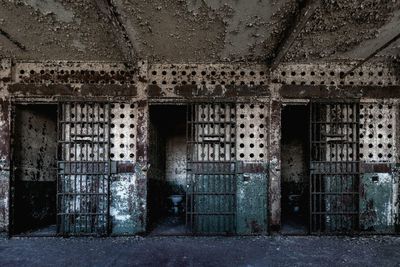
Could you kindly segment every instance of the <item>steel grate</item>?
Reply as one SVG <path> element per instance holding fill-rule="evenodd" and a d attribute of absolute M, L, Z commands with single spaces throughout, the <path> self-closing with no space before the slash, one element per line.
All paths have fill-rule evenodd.
<path fill-rule="evenodd" d="M 194 233 L 217 234 L 235 233 L 236 201 L 236 174 L 235 155 L 236 111 L 235 104 L 229 103 L 222 103 L 220 104 L 192 104 L 188 109 L 187 133 L 188 161 L 187 160 L 188 172 L 187 208 L 186 212 L 187 218 L 187 224 Z"/>
<path fill-rule="evenodd" d="M 108 230 L 109 198 L 109 167 L 110 105 L 106 103 L 93 103 L 65 102 L 60 104 L 58 130 L 59 135 L 58 188 L 57 198 L 58 212 L 58 232 L 62 234 L 107 234 Z"/>
<path fill-rule="evenodd" d="M 359 103 L 311 103 L 310 118 L 311 125 L 310 132 L 311 140 L 310 144 L 311 148 L 310 173 L 310 231 L 314 233 L 350 232 L 358 230 L 359 210 L 359 182 L 360 178 L 359 157 Z"/>

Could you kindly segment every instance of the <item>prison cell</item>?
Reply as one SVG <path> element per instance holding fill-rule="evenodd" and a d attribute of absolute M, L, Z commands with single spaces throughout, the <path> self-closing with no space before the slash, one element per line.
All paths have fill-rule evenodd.
<path fill-rule="evenodd" d="M 188 109 L 187 127 L 187 148 L 188 152 L 187 159 L 187 180 L 188 187 L 187 191 L 186 204 L 187 208 L 186 213 L 187 224 L 194 233 L 211 233 L 222 234 L 235 232 L 236 198 L 236 167 L 235 163 L 236 117 L 236 108 L 234 103 L 204 104 L 197 103 L 190 105 Z"/>
<path fill-rule="evenodd" d="M 311 104 L 310 113 L 310 120 L 311 124 L 310 131 L 311 140 L 310 181 L 310 233 L 350 232 L 358 230 L 359 212 L 359 182 L 360 178 L 359 157 L 359 103 L 317 103 L 315 102 Z"/>
<path fill-rule="evenodd" d="M 59 105 L 58 141 L 59 146 L 57 206 L 58 232 L 62 234 L 104 234 L 108 233 L 109 195 L 109 168 L 110 104 L 90 102 L 81 103 L 77 102 L 64 102 Z"/>

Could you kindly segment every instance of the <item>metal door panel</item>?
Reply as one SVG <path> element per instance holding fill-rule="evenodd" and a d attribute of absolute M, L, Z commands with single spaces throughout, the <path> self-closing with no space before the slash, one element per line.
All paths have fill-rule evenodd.
<path fill-rule="evenodd" d="M 359 206 L 359 182 L 360 178 L 359 157 L 359 107 L 358 103 L 312 103 L 310 110 L 310 119 L 311 123 L 310 134 L 311 139 L 310 146 L 311 153 L 310 166 L 310 231 L 313 233 L 352 232 L 358 230 Z"/>
<path fill-rule="evenodd" d="M 110 170 L 109 155 L 109 103 L 69 102 L 62 102 L 59 107 L 60 112 L 58 126 L 59 139 L 58 184 L 57 202 L 58 212 L 58 232 L 62 234 L 106 234 L 108 230 L 109 198 L 109 174 Z"/>
<path fill-rule="evenodd" d="M 187 204 L 186 214 L 187 216 L 187 224 L 194 233 L 218 234 L 235 232 L 236 196 L 236 179 L 235 148 L 235 125 L 236 112 L 235 105 L 230 103 L 222 103 L 218 104 L 192 104 L 188 109 L 187 133 L 188 151 L 188 175 Z"/>

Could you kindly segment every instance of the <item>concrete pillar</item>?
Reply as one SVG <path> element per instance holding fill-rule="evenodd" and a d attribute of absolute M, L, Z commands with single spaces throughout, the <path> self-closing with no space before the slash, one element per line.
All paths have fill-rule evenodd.
<path fill-rule="evenodd" d="M 141 61 L 138 66 L 139 67 L 138 92 L 138 103 L 137 136 L 136 152 L 137 154 L 137 165 L 136 169 L 138 200 L 139 218 L 138 218 L 144 232 L 146 228 L 147 214 L 147 172 L 149 167 L 148 164 L 149 136 L 149 108 L 147 96 L 148 65 L 146 61 Z"/>
<path fill-rule="evenodd" d="M 280 229 L 281 217 L 281 170 L 280 172 L 281 164 L 280 149 L 281 137 L 281 102 L 279 94 L 280 86 L 274 84 L 270 86 L 271 90 L 270 117 L 270 123 L 269 127 L 270 131 L 269 140 L 269 162 L 270 166 L 269 171 L 269 211 L 270 217 L 269 223 L 271 231 L 277 231 Z"/>

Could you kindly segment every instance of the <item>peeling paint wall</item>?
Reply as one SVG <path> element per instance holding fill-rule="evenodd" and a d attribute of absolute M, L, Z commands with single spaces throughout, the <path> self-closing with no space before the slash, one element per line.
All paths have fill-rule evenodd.
<path fill-rule="evenodd" d="M 264 163 L 268 164 L 267 187 L 268 201 L 262 202 L 268 204 L 268 220 L 272 230 L 280 226 L 281 171 L 280 130 L 282 98 L 292 99 L 349 98 L 400 98 L 398 72 L 395 66 L 388 64 L 366 64 L 363 68 L 344 79 L 339 75 L 354 65 L 350 63 L 308 64 L 285 64 L 272 73 L 264 65 L 238 64 L 155 64 L 148 65 L 144 62 L 137 66 L 116 62 L 109 63 L 101 62 L 20 62 L 16 61 L 12 67 L 10 63 L 3 65 L 8 67 L 0 71 L 1 86 L 8 82 L 7 89 L 2 90 L 2 97 L 6 97 L 8 92 L 15 98 L 36 101 L 54 102 L 73 97 L 85 100 L 94 99 L 119 103 L 135 102 L 137 139 L 134 143 L 135 151 L 131 163 L 135 165 L 134 171 L 122 171 L 115 174 L 114 194 L 116 200 L 113 204 L 114 226 L 116 232 L 131 233 L 143 230 L 146 224 L 147 171 L 149 162 L 148 107 L 149 102 L 181 103 L 191 101 L 219 100 L 234 101 L 248 105 L 254 103 L 258 105 L 260 99 L 265 99 L 265 124 L 262 131 L 259 119 L 253 119 L 249 116 L 253 114 L 248 106 L 248 118 L 244 118 L 244 142 L 239 143 L 236 151 L 238 155 L 243 154 L 242 160 L 248 163 Z M 9 138 L 9 128 L 8 101 L 3 102 L 4 110 L 0 134 L 4 143 L 0 151 L 7 168 L 9 152 L 7 145 Z M 116 136 L 115 143 L 117 149 L 123 143 L 124 158 L 130 154 L 124 150 L 130 144 L 126 139 Z M 4 169 L 5 175 L 2 199 L 8 201 L 8 169 Z M 244 210 L 243 218 L 253 216 L 250 209 L 259 207 L 257 203 L 245 203 L 251 208 Z M 7 202 L 3 202 L 3 225 L 5 230 L 8 223 Z M 267 144 L 267 149 L 253 153 L 251 144 L 260 146 L 261 142 Z M 248 200 L 253 191 L 244 187 L 241 191 L 245 196 L 239 200 Z M 262 171 L 255 168 L 250 174 L 250 179 L 256 179 Z M 115 161 L 119 161 L 121 152 L 113 152 Z M 258 136 L 253 143 L 250 136 L 253 131 Z M 397 162 L 397 150 L 393 150 L 393 160 Z M 378 122 L 374 133 L 380 131 Z M 395 123 L 391 126 L 397 129 L 399 124 Z M 265 213 L 259 212 L 260 217 Z M 121 122 L 115 124 L 120 127 Z M 261 139 L 260 134 L 265 134 Z M 397 142 L 393 146 L 398 147 Z"/>
<path fill-rule="evenodd" d="M 267 207 L 269 195 L 268 192 L 268 156 L 270 147 L 267 144 L 270 135 L 268 129 L 270 109 L 269 108 L 269 99 L 258 99 L 258 102 L 242 103 L 236 105 L 236 122 L 237 126 L 236 137 L 236 162 L 237 173 L 236 177 L 237 187 L 237 193 L 236 197 L 237 205 L 237 214 L 236 218 L 237 230 L 237 234 L 248 234 L 265 233 L 269 227 L 268 216 L 270 212 Z"/>
<path fill-rule="evenodd" d="M 360 218 L 361 230 L 370 232 L 383 233 L 394 233 L 397 222 L 398 213 L 397 198 L 399 183 L 396 176 L 394 176 L 390 173 L 369 173 L 363 175 L 361 183 L 362 185 L 361 189 L 360 208 Z"/>
<path fill-rule="evenodd" d="M 56 204 L 57 182 L 57 105 L 17 105 L 13 107 L 14 111 L 13 118 L 13 145 L 12 150 L 13 154 L 12 201 L 12 226 L 14 234 L 29 230 L 33 230 L 39 227 L 51 225 L 56 223 Z"/>
<path fill-rule="evenodd" d="M 271 0 L 248 0 L 244 1 L 226 0 L 132 0 L 128 1 L 118 0 L 107 1 L 92 0 L 59 1 L 55 0 L 0 0 L 0 29 L 7 34 L 0 34 L 0 55 L 22 59 L 115 60 L 145 58 L 155 62 L 219 62 L 244 61 L 262 62 L 266 59 L 273 57 L 285 33 L 296 21 L 301 6 L 312 1 L 299 2 L 290 0 L 281 1 Z M 399 2 L 390 0 L 378 1 L 374 0 L 354 1 L 339 0 L 339 1 L 320 1 L 317 10 L 310 18 L 304 29 L 300 31 L 285 59 L 300 62 L 316 60 L 357 59 L 371 51 L 370 47 L 377 47 L 396 33 L 399 19 Z M 385 59 L 395 57 L 399 51 L 399 41 L 381 54 Z M 134 58 L 128 55 L 127 50 L 133 50 Z"/>
<path fill-rule="evenodd" d="M 1 94 L 0 103 L 0 234 L 8 232 L 9 226 L 9 204 L 10 182 L 10 161 L 11 153 L 10 155 L 11 121 L 11 105 L 6 97 L 7 93 L 6 89 L 8 84 L 11 80 L 11 61 L 6 59 L 4 60 L 0 60 L 0 90 Z"/>
<path fill-rule="evenodd" d="M 395 165 L 398 155 L 397 151 L 398 147 L 397 133 L 398 113 L 398 104 L 397 100 L 388 99 L 379 101 L 363 100 L 360 109 L 360 159 L 371 167 L 366 167 L 361 177 L 360 214 L 360 222 L 362 231 L 370 232 L 394 233 L 398 224 L 399 208 L 398 202 L 399 196 L 399 185 L 398 176 Z"/>
<path fill-rule="evenodd" d="M 89 0 L 63 1 L 49 0 L 0 0 L 0 29 L 8 34 L 9 39 L 0 33 L 0 56 L 4 57 L 21 58 L 28 60 L 37 60 L 41 59 L 54 60 L 123 60 L 124 56 L 116 46 L 113 35 L 113 27 L 108 22 L 105 17 L 100 15 L 93 1 Z M 18 47 L 14 42 L 22 44 Z"/>
<path fill-rule="evenodd" d="M 145 231 L 144 209 L 145 211 L 145 198 L 139 190 L 143 190 L 140 184 L 143 179 L 147 179 L 142 169 L 146 166 L 137 162 L 140 156 L 138 148 L 143 144 L 138 143 L 143 142 L 139 135 L 141 130 L 140 125 L 140 112 L 139 103 L 131 103 L 113 103 L 111 106 L 111 132 L 110 140 L 111 144 L 110 153 L 110 159 L 116 166 L 116 170 L 112 171 L 110 188 L 111 200 L 110 206 L 111 226 L 111 233 L 115 235 L 130 235 Z"/>
<path fill-rule="evenodd" d="M 178 187 L 175 189 L 176 193 L 180 192 L 184 192 L 186 185 L 186 167 L 187 161 L 186 159 L 187 155 L 186 136 L 185 132 L 177 132 L 171 134 L 167 137 L 166 148 L 166 166 L 165 177 L 167 182 L 173 187 Z M 181 191 L 177 190 L 180 187 Z"/>
<path fill-rule="evenodd" d="M 296 106 L 290 106 L 288 107 L 283 107 L 282 124 L 282 148 L 281 152 L 282 162 L 282 181 L 285 183 L 290 183 L 301 184 L 305 182 L 308 176 L 307 171 L 306 161 L 308 150 L 307 144 L 308 142 L 308 119 L 309 121 L 306 105 L 296 109 Z"/>
<path fill-rule="evenodd" d="M 14 174 L 20 181 L 56 181 L 57 175 L 56 163 L 57 147 L 57 107 L 54 105 L 17 105 L 15 108 L 13 134 L 13 150 Z"/>
<path fill-rule="evenodd" d="M 143 215 L 140 211 L 142 208 L 143 202 L 137 197 L 140 195 L 138 191 L 138 178 L 142 172 L 142 166 L 135 164 L 133 173 L 122 173 L 114 174 L 110 177 L 112 181 L 110 187 L 111 201 L 110 205 L 111 227 L 111 231 L 112 235 L 130 235 L 142 232 L 144 232 L 144 225 L 141 218 Z"/>

